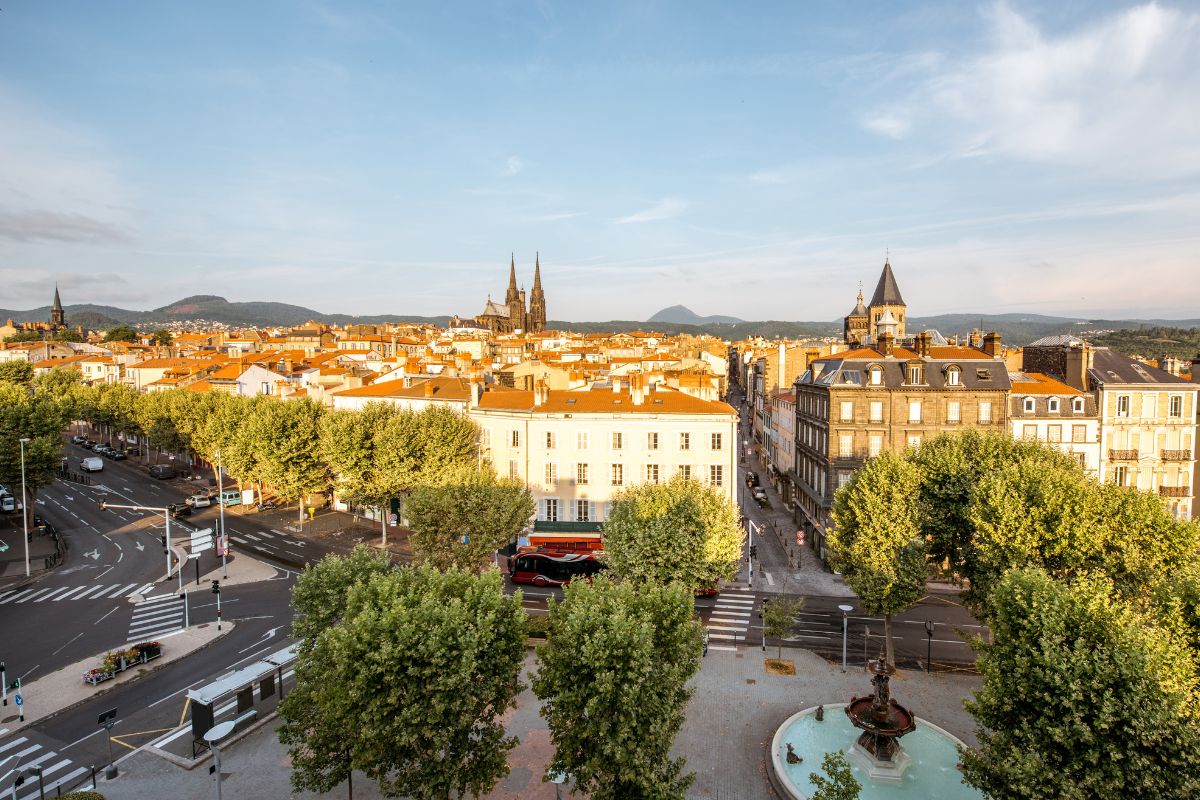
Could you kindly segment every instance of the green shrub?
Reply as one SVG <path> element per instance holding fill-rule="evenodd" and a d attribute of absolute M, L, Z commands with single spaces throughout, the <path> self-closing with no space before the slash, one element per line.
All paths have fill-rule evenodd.
<path fill-rule="evenodd" d="M 86 790 L 73 792 L 61 796 L 60 800 L 105 800 L 103 795 L 95 791 Z"/>
<path fill-rule="evenodd" d="M 526 634 L 528 637 L 547 638 L 550 628 L 550 620 L 549 616 L 543 615 L 528 615 L 526 621 Z"/>

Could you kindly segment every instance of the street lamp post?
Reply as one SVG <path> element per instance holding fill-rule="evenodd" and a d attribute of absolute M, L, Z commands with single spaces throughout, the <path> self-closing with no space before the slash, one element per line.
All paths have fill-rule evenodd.
<path fill-rule="evenodd" d="M 843 637 L 842 660 L 842 672 L 846 673 L 847 664 L 848 621 L 848 613 L 854 609 L 852 605 L 842 604 L 837 607 L 843 612 Z"/>
<path fill-rule="evenodd" d="M 214 762 L 212 771 L 214 775 L 215 795 L 217 800 L 221 800 L 221 783 L 222 783 L 220 750 L 217 746 L 217 742 L 229 735 L 236 724 L 231 720 L 216 725 L 204 734 L 204 738 L 211 748 L 214 755 Z"/>
<path fill-rule="evenodd" d="M 22 486 L 21 503 L 21 507 L 25 540 L 25 574 L 28 578 L 31 574 L 30 567 L 29 541 L 27 497 L 26 490 L 25 449 L 25 445 L 30 442 L 29 438 L 19 438 L 20 451 L 21 473 Z"/>
<path fill-rule="evenodd" d="M 926 664 L 927 673 L 931 672 L 931 650 L 932 638 L 934 631 L 934 622 L 927 619 L 924 624 L 927 635 L 927 666 Z"/>
<path fill-rule="evenodd" d="M 219 512 L 221 545 L 222 575 L 224 579 L 228 579 L 226 556 L 228 548 L 228 540 L 225 526 L 224 509 L 225 505 L 222 498 L 223 492 L 223 480 L 221 458 L 220 450 L 216 452 L 218 472 L 218 500 Z"/>

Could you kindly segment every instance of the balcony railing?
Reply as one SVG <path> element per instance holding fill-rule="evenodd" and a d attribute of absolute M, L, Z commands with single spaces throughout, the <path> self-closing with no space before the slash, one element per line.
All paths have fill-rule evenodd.
<path fill-rule="evenodd" d="M 865 448 L 854 448 L 850 450 L 842 450 L 838 449 L 833 452 L 831 459 L 837 461 L 845 461 L 849 460 L 864 461 L 868 458 L 868 450 Z"/>
<path fill-rule="evenodd" d="M 1168 461 L 1174 462 L 1181 461 L 1190 461 L 1192 456 L 1191 450 L 1161 450 L 1161 460 L 1165 462 Z"/>
<path fill-rule="evenodd" d="M 1139 451 L 1135 449 L 1133 450 L 1121 450 L 1109 449 L 1109 459 L 1115 461 L 1136 461 L 1139 457 Z"/>
<path fill-rule="evenodd" d="M 1191 492 L 1190 487 L 1185 486 L 1181 487 L 1169 486 L 1159 486 L 1158 489 L 1160 496 L 1172 498 L 1186 498 L 1191 496 Z"/>

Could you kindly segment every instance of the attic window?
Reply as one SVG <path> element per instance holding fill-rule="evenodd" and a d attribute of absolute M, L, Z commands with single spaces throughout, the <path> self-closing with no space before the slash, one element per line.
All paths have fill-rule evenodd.
<path fill-rule="evenodd" d="M 619 405 L 623 402 L 619 399 L 614 399 L 613 402 L 614 405 Z"/>
<path fill-rule="evenodd" d="M 577 400 L 576 398 L 568 398 L 566 402 L 568 403 L 566 404 L 574 404 L 578 401 Z"/>
<path fill-rule="evenodd" d="M 659 405 L 663 404 L 663 400 L 661 399 L 656 398 L 653 402 L 655 404 L 659 404 Z"/>
<path fill-rule="evenodd" d="M 991 380 L 991 373 L 990 369 L 976 369 L 976 375 L 977 379 L 982 380 Z"/>

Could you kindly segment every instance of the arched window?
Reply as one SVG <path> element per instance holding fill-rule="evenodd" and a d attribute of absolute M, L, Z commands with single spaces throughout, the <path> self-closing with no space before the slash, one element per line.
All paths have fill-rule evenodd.
<path fill-rule="evenodd" d="M 1024 413 L 1034 413 L 1035 409 L 1035 399 L 1032 397 L 1025 397 L 1023 401 L 1023 407 Z"/>
<path fill-rule="evenodd" d="M 882 385 L 882 368 L 877 365 L 873 365 L 868 369 L 869 385 L 877 386 Z"/>
<path fill-rule="evenodd" d="M 1085 406 L 1084 398 L 1080 397 L 1077 397 L 1072 400 L 1072 408 L 1073 412 L 1079 414 L 1084 412 Z"/>
<path fill-rule="evenodd" d="M 1060 399 L 1056 397 L 1053 397 L 1048 399 L 1048 413 L 1060 413 Z"/>
<path fill-rule="evenodd" d="M 952 386 L 961 386 L 961 369 L 957 366 L 951 366 L 947 368 L 947 385 Z"/>

